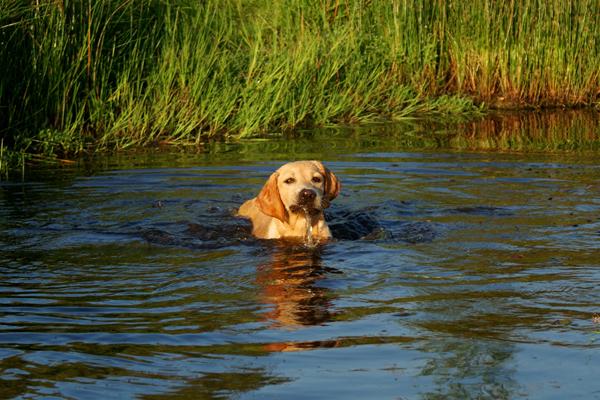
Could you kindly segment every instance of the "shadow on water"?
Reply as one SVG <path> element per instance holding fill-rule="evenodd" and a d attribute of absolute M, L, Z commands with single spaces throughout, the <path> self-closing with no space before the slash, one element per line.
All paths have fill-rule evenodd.
<path fill-rule="evenodd" d="M 416 221 L 405 221 L 394 219 L 399 215 L 410 215 L 411 205 L 407 202 L 388 201 L 383 204 L 359 210 L 333 206 L 332 210 L 326 211 L 325 217 L 331 230 L 334 241 L 366 241 L 382 243 L 423 243 L 432 241 L 438 234 L 434 225 L 428 222 Z M 178 222 L 170 227 L 154 228 L 143 228 L 139 234 L 146 241 L 153 244 L 169 246 L 180 246 L 199 249 L 215 249 L 238 245 L 256 245 L 261 244 L 267 247 L 275 246 L 278 240 L 257 240 L 253 238 L 251 233 L 252 227 L 248 220 L 234 216 L 235 211 L 227 211 L 217 207 L 210 207 L 211 218 L 202 223 L 188 222 Z M 449 212 L 472 214 L 489 214 L 502 213 L 502 210 L 488 207 L 459 207 Z"/>

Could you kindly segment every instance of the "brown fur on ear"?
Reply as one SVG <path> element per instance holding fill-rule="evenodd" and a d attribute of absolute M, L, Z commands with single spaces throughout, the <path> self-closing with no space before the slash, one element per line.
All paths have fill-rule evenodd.
<path fill-rule="evenodd" d="M 288 214 L 282 201 L 279 192 L 277 184 L 278 173 L 273 173 L 265 184 L 258 196 L 256 198 L 258 206 L 263 213 L 270 216 L 278 219 L 284 222 L 288 221 Z"/>
<path fill-rule="evenodd" d="M 323 175 L 325 180 L 324 185 L 324 193 L 327 203 L 334 199 L 339 195 L 341 188 L 341 184 L 336 175 L 327 168 L 319 161 L 313 161 L 317 164 L 320 171 Z"/>

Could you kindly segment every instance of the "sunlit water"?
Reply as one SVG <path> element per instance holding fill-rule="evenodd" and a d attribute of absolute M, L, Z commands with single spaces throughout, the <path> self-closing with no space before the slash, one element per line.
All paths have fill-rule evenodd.
<path fill-rule="evenodd" d="M 53 178 L 27 175 L 25 181 L 0 184 L 0 390 L 1 398 L 105 398 L 402 399 L 581 399 L 600 398 L 600 166 L 595 153 L 497 153 L 409 149 L 393 137 L 370 140 L 327 135 L 288 142 L 280 140 L 217 147 L 210 153 L 150 155 L 125 161 L 113 158 L 86 171 L 58 171 Z M 314 246 L 251 239 L 247 223 L 232 216 L 242 201 L 256 195 L 269 174 L 287 159 L 320 158 L 342 181 L 342 192 L 328 211 L 328 221 L 336 240 Z"/>

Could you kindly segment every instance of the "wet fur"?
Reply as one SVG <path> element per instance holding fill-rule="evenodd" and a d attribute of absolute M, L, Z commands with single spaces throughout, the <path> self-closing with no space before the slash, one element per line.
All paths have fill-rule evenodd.
<path fill-rule="evenodd" d="M 301 238 L 306 235 L 307 215 L 310 220 L 313 238 L 318 240 L 331 238 L 331 234 L 324 218 L 323 211 L 339 193 L 341 186 L 336 176 L 318 161 L 298 161 L 283 165 L 269 177 L 258 196 L 245 202 L 238 211 L 238 216 L 250 219 L 253 226 L 252 235 L 262 239 Z M 299 192 L 303 189 L 312 190 L 316 195 L 314 201 L 309 204 L 299 204 Z M 288 183 L 290 178 L 294 179 L 294 183 Z M 320 183 L 314 180 L 320 178 Z"/>

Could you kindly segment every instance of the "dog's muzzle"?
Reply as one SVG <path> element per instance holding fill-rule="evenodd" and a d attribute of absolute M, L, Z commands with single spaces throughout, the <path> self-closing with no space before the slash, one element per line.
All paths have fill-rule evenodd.
<path fill-rule="evenodd" d="M 297 204 L 291 205 L 290 210 L 293 212 L 308 212 L 312 215 L 313 214 L 318 214 L 321 210 L 315 206 L 315 201 L 317 197 L 317 193 L 313 190 L 309 189 L 303 189 L 298 193 Z"/>

